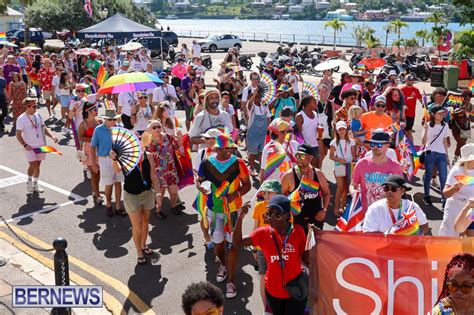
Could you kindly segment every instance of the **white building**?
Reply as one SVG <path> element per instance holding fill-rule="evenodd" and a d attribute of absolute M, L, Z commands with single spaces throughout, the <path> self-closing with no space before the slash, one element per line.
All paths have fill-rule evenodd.
<path fill-rule="evenodd" d="M 288 8 L 287 7 L 286 5 L 276 5 L 275 7 L 275 11 L 284 12 L 286 12 Z"/>
<path fill-rule="evenodd" d="M 173 7 L 176 9 L 183 9 L 187 8 L 191 6 L 191 3 L 187 0 L 178 0 L 174 3 Z"/>
<path fill-rule="evenodd" d="M 22 21 L 24 15 L 20 12 L 13 9 L 7 6 L 7 10 L 1 15 L 0 16 L 0 31 L 5 32 L 10 31 L 8 30 L 18 29 L 21 27 Z"/>
<path fill-rule="evenodd" d="M 224 2 L 224 0 L 210 0 L 210 4 L 223 4 Z"/>
<path fill-rule="evenodd" d="M 331 5 L 331 3 L 323 0 L 321 1 L 318 0 L 314 3 L 315 9 L 320 10 L 328 9 Z"/>
<path fill-rule="evenodd" d="M 154 1 L 152 0 L 134 0 L 133 2 L 139 7 L 144 7 L 149 5 Z"/>
<path fill-rule="evenodd" d="M 304 11 L 304 6 L 300 5 L 291 5 L 293 6 L 289 6 L 289 8 L 288 12 L 291 13 L 303 13 Z"/>
<path fill-rule="evenodd" d="M 313 6 L 314 4 L 314 0 L 302 0 L 301 5 L 305 7 L 309 6 Z"/>

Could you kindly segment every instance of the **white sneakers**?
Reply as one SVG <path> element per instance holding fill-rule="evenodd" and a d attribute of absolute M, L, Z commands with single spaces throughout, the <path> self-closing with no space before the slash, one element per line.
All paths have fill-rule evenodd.
<path fill-rule="evenodd" d="M 228 282 L 226 286 L 226 293 L 225 295 L 227 299 L 230 299 L 236 297 L 237 293 L 237 287 L 234 283 L 230 282 Z"/>
<path fill-rule="evenodd" d="M 31 193 L 34 192 L 33 185 L 32 181 L 28 181 L 27 184 L 27 191 Z"/>
<path fill-rule="evenodd" d="M 27 191 L 31 193 L 35 193 L 33 192 L 39 193 L 43 193 L 44 191 L 45 190 L 38 186 L 38 184 L 33 184 L 33 182 L 29 181 L 27 183 Z"/>
<path fill-rule="evenodd" d="M 227 270 L 225 266 L 221 265 L 218 268 L 217 277 L 216 275 L 216 280 L 218 283 L 222 283 L 227 277 Z"/>

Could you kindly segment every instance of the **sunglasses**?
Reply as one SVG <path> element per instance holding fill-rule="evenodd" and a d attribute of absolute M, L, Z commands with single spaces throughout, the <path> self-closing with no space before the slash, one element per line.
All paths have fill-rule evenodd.
<path fill-rule="evenodd" d="M 464 285 L 459 285 L 452 283 L 447 283 L 447 288 L 450 293 L 454 294 L 459 289 L 465 294 L 470 294 L 474 285 L 462 284 Z"/>
<path fill-rule="evenodd" d="M 98 108 L 96 107 L 92 107 L 94 108 L 90 108 L 90 109 L 86 111 L 91 112 L 97 112 L 98 110 Z"/>
<path fill-rule="evenodd" d="M 261 79 L 257 78 L 251 78 L 252 81 L 258 81 Z"/>
<path fill-rule="evenodd" d="M 195 313 L 192 314 L 196 315 L 218 315 L 219 313 L 219 308 L 217 307 L 213 307 L 203 312 Z"/>
<path fill-rule="evenodd" d="M 37 108 L 37 105 L 29 105 L 26 107 L 33 108 Z"/>
<path fill-rule="evenodd" d="M 383 187 L 384 192 L 386 192 L 390 191 L 394 193 L 398 191 L 397 190 L 401 187 L 393 187 L 385 185 Z"/>
<path fill-rule="evenodd" d="M 268 211 L 264 213 L 264 216 L 267 218 L 273 217 L 278 220 L 281 218 L 282 214 L 278 212 L 272 211 Z"/>
<path fill-rule="evenodd" d="M 113 118 L 115 119 L 112 119 L 106 118 L 107 121 L 115 121 L 118 119 Z"/>
<path fill-rule="evenodd" d="M 376 104 L 375 106 L 377 107 L 384 108 L 387 106 L 384 104 Z"/>
<path fill-rule="evenodd" d="M 356 99 L 355 97 L 350 97 L 347 99 L 352 101 Z"/>
<path fill-rule="evenodd" d="M 84 90 L 76 90 L 77 93 L 83 93 L 86 91 Z"/>
<path fill-rule="evenodd" d="M 296 154 L 295 156 L 297 160 L 302 160 L 306 159 L 308 155 L 304 154 Z"/>
<path fill-rule="evenodd" d="M 149 97 L 147 96 L 140 96 L 139 99 L 146 99 Z"/>
<path fill-rule="evenodd" d="M 370 143 L 370 147 L 372 148 L 376 147 L 378 148 L 382 148 L 384 144 L 382 143 Z"/>
<path fill-rule="evenodd" d="M 156 125 L 151 128 L 154 130 L 162 129 L 162 126 L 158 125 Z"/>

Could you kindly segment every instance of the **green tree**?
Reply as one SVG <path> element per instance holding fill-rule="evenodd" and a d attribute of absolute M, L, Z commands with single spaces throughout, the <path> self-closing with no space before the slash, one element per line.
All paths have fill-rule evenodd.
<path fill-rule="evenodd" d="M 473 56 L 474 58 L 474 29 L 470 29 L 472 30 L 465 30 L 457 34 L 454 41 L 456 47 L 454 50 L 455 57 L 458 59 L 468 57 L 472 58 Z"/>
<path fill-rule="evenodd" d="M 428 40 L 429 40 L 430 36 L 429 32 L 427 30 L 423 29 L 415 32 L 415 36 L 420 39 L 421 39 L 421 45 L 419 46 L 424 47 L 425 45 L 425 41 Z"/>
<path fill-rule="evenodd" d="M 339 32 L 343 30 L 346 26 L 347 25 L 343 22 L 336 18 L 332 20 L 325 23 L 325 29 L 327 29 L 329 27 L 333 29 L 334 33 L 334 39 L 333 50 L 337 49 L 336 48 L 336 38 L 337 32 Z"/>
<path fill-rule="evenodd" d="M 432 31 L 429 36 L 435 46 L 438 47 L 441 45 L 449 29 L 443 26 L 433 26 L 432 29 Z M 439 50 L 438 53 L 440 53 Z"/>
<path fill-rule="evenodd" d="M 152 12 L 162 11 L 161 10 L 163 9 L 164 5 L 164 0 L 154 0 L 150 3 L 149 7 Z"/>
<path fill-rule="evenodd" d="M 372 54 L 372 49 L 375 48 L 380 47 L 381 45 L 380 40 L 374 36 L 372 35 L 374 34 L 367 33 L 365 40 L 366 45 L 369 50 L 369 54 Z"/>
<path fill-rule="evenodd" d="M 472 0 L 452 0 L 454 6 L 459 10 L 461 17 L 461 23 L 462 25 L 469 24 L 474 24 L 474 6 Z"/>
<path fill-rule="evenodd" d="M 424 21 L 426 23 L 434 23 L 434 27 L 437 28 L 440 24 L 443 25 L 447 26 L 448 25 L 448 21 L 445 14 L 441 12 L 434 12 L 431 16 L 427 17 Z"/>
<path fill-rule="evenodd" d="M 397 34 L 397 39 L 400 40 L 401 38 L 401 29 L 405 27 L 408 27 L 408 23 L 405 22 L 398 19 L 394 20 L 393 20 L 388 23 L 388 28 L 389 32 L 391 32 Z"/>
<path fill-rule="evenodd" d="M 361 47 L 364 41 L 368 27 L 366 24 L 362 24 L 364 25 L 359 25 L 354 27 L 353 29 L 352 36 L 355 40 L 356 43 L 356 47 Z"/>

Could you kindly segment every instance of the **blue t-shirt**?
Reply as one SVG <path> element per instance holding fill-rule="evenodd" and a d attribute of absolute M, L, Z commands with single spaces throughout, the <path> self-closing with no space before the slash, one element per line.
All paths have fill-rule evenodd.
<path fill-rule="evenodd" d="M 280 116 L 280 112 L 286 107 L 290 107 L 293 113 L 293 114 L 297 112 L 296 102 L 294 98 L 293 97 L 289 97 L 287 98 L 282 98 L 276 99 L 275 104 L 275 113 L 274 118 L 279 118 Z"/>
<path fill-rule="evenodd" d="M 105 157 L 109 156 L 110 152 L 112 149 L 112 140 L 111 129 L 107 128 L 105 124 L 102 124 L 95 128 L 91 142 L 91 146 L 95 148 L 96 148 L 96 154 L 101 157 Z"/>

